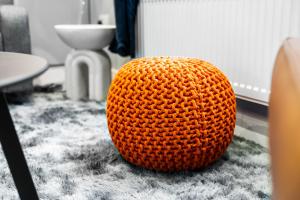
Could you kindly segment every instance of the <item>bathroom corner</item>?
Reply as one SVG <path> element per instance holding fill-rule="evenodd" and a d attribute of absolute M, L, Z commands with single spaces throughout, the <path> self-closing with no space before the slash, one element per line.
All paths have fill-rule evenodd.
<path fill-rule="evenodd" d="M 29 16 L 30 22 L 32 53 L 39 56 L 44 57 L 48 60 L 51 67 L 49 71 L 34 81 L 37 83 L 43 85 L 50 83 L 58 83 L 60 84 L 64 82 L 64 63 L 68 53 L 71 51 L 71 48 L 64 44 L 55 32 L 54 26 L 58 24 L 76 24 L 84 22 L 79 20 L 90 20 L 92 24 L 98 24 L 98 23 L 115 25 L 114 10 L 114 3 L 112 0 L 106 1 L 90 0 L 90 14 L 89 19 L 81 19 L 83 13 L 81 12 L 82 0 L 63 0 L 65 1 L 57 0 L 45 1 L 23 0 L 15 0 L 15 5 L 24 7 L 27 11 Z M 112 71 L 112 75 L 114 75 L 118 69 L 118 67 L 129 60 L 129 57 L 121 57 L 108 51 L 107 47 L 103 49 L 108 55 L 111 61 Z M 82 17 L 88 17 L 86 15 Z"/>

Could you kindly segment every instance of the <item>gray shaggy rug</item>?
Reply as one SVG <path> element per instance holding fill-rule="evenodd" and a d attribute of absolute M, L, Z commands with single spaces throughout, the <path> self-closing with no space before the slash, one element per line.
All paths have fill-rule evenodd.
<path fill-rule="evenodd" d="M 52 93 L 36 92 L 28 102 L 18 105 L 14 104 L 10 105 L 11 112 L 36 186 L 41 199 L 86 200 L 103 199 L 107 200 L 156 199 L 162 200 L 183 199 L 214 199 L 218 200 L 229 199 L 235 200 L 258 199 L 270 199 L 271 187 L 269 172 L 269 164 L 268 151 L 259 145 L 236 136 L 225 154 L 215 163 L 204 170 L 191 172 L 173 173 L 160 173 L 139 168 L 131 165 L 121 158 L 111 141 L 108 131 L 105 114 L 105 103 L 99 103 L 87 101 L 76 102 L 66 99 L 63 92 L 58 91 Z M 1 148 L 0 150 L 0 199 L 18 199 L 17 193 Z"/>

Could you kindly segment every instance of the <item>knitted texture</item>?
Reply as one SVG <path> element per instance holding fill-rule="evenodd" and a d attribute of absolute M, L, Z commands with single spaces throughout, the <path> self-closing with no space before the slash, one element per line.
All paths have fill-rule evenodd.
<path fill-rule="evenodd" d="M 107 115 L 109 131 L 115 145 L 122 156 L 129 162 L 139 166 L 160 171 L 168 171 L 191 170 L 202 168 L 210 164 L 222 155 L 232 140 L 236 118 L 236 105 L 235 96 L 230 83 L 223 73 L 214 66 L 204 61 L 191 58 L 152 57 L 154 58 L 143 58 L 132 60 L 121 68 L 112 82 L 109 91 L 107 103 Z"/>

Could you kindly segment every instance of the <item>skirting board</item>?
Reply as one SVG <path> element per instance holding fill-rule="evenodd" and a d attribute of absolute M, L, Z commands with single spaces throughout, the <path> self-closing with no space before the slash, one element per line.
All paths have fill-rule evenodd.
<path fill-rule="evenodd" d="M 254 142 L 261 145 L 262 146 L 268 149 L 269 149 L 269 140 L 267 136 L 263 135 L 253 131 L 247 129 L 239 126 L 236 126 L 234 135 L 242 137 L 246 139 Z"/>

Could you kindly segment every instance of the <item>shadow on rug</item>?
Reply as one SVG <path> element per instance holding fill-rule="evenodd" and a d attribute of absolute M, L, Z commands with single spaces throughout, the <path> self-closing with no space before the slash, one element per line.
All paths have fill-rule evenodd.
<path fill-rule="evenodd" d="M 229 147 L 226 153 L 215 163 L 204 170 L 193 172 L 171 173 L 160 173 L 139 168 L 131 165 L 121 158 L 111 141 L 107 128 L 105 113 L 105 104 L 86 101 L 78 102 L 67 100 L 62 92 L 46 93 L 34 93 L 31 100 L 25 103 L 16 105 L 10 105 L 11 112 L 36 186 L 41 199 L 92 199 L 118 200 L 145 199 L 158 199 L 162 200 L 179 199 L 214 199 L 218 200 L 227 199 L 237 200 L 256 199 L 270 199 L 271 185 L 269 174 L 269 157 L 266 149 L 254 143 L 235 136 L 233 142 Z M 19 199 L 2 151 L 0 151 L 0 199 Z"/>

